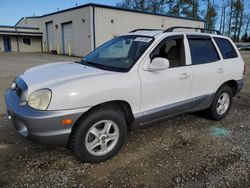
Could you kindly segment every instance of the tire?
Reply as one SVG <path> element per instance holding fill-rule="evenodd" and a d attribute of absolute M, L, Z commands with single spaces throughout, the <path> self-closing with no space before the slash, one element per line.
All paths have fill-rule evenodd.
<path fill-rule="evenodd" d="M 209 109 L 208 110 L 208 114 L 210 119 L 218 121 L 226 117 L 226 116 L 230 110 L 232 104 L 233 98 L 233 91 L 229 86 L 225 85 L 220 88 L 219 89 L 215 95 L 213 99 L 212 103 Z M 223 104 L 224 102 L 224 106 Z"/>
<path fill-rule="evenodd" d="M 111 158 L 119 152 L 123 145 L 126 141 L 127 135 L 127 126 L 125 118 L 123 113 L 118 110 L 114 108 L 97 108 L 81 120 L 72 131 L 71 136 L 69 143 L 70 147 L 80 161 L 84 162 L 93 163 L 99 163 L 107 160 Z"/>

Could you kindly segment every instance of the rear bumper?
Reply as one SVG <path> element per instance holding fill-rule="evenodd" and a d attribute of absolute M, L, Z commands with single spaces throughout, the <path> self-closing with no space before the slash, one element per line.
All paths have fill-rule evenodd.
<path fill-rule="evenodd" d="M 236 94 L 238 94 L 242 89 L 244 84 L 244 80 L 242 78 L 241 80 L 237 80 L 237 87 Z"/>
<path fill-rule="evenodd" d="M 39 143 L 45 144 L 62 145 L 66 145 L 67 143 L 73 126 L 83 113 L 84 113 L 90 108 L 84 108 L 68 110 L 50 111 L 41 111 L 33 109 L 26 104 L 20 104 L 18 96 L 15 91 L 8 89 L 5 94 L 5 100 L 7 108 L 7 113 L 8 117 L 16 131 L 21 135 L 29 138 Z M 62 125 L 62 119 L 72 119 L 72 124 L 68 125 Z"/>

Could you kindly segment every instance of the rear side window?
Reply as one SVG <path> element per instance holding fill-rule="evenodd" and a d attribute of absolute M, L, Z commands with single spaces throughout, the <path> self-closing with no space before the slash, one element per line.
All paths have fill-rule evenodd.
<path fill-rule="evenodd" d="M 195 38 L 191 38 L 187 40 L 189 40 L 189 44 L 191 53 L 192 63 L 193 65 L 209 63 L 219 60 L 219 57 L 217 52 L 210 38 L 203 39 Z"/>
<path fill-rule="evenodd" d="M 233 46 L 229 40 L 221 38 L 218 38 L 214 37 L 214 39 L 218 47 L 219 48 L 222 55 L 224 59 L 228 59 L 233 58 L 239 57 L 238 56 Z"/>

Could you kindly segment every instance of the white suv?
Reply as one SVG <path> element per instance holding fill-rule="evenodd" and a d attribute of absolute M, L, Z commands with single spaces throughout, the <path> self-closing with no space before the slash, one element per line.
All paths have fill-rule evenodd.
<path fill-rule="evenodd" d="M 226 116 L 231 106 L 233 97 L 240 91 L 243 85 L 243 77 L 245 66 L 240 54 L 232 41 L 228 38 L 220 35 L 205 33 L 203 28 L 198 32 L 174 32 L 174 28 L 166 30 L 137 30 L 115 38 L 102 45 L 79 62 L 62 62 L 43 65 L 29 69 L 15 79 L 11 88 L 6 91 L 5 97 L 7 108 L 8 116 L 18 133 L 33 140 L 48 144 L 61 144 L 68 145 L 80 160 L 95 163 L 109 159 L 118 152 L 126 140 L 128 130 L 139 127 L 151 122 L 182 113 L 205 110 L 213 120 L 220 120 Z"/>

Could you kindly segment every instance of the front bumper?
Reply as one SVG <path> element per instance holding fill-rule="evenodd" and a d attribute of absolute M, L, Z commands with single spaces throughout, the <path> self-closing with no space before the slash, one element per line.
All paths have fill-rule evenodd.
<path fill-rule="evenodd" d="M 60 145 L 66 145 L 67 143 L 73 126 L 83 113 L 84 113 L 90 108 L 83 108 L 66 110 L 50 111 L 41 111 L 33 109 L 26 104 L 21 104 L 19 97 L 15 90 L 8 89 L 5 94 L 5 100 L 7 108 L 7 113 L 8 117 L 11 121 L 16 131 L 21 135 L 29 138 L 39 143 L 47 144 Z M 62 119 L 72 119 L 72 124 L 68 125 L 62 125 Z"/>

